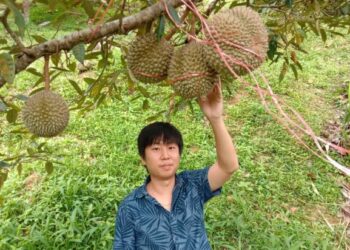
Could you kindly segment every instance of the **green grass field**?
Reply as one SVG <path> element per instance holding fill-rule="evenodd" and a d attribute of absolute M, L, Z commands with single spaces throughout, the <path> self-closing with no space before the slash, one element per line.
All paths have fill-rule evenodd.
<path fill-rule="evenodd" d="M 55 160 L 53 174 L 47 175 L 43 161 L 24 163 L 21 175 L 14 169 L 0 191 L 0 249 L 111 249 L 114 231 L 114 222 L 118 205 L 127 194 L 145 181 L 146 173 L 137 155 L 136 140 L 139 130 L 149 122 L 148 118 L 170 107 L 160 97 L 172 91 L 165 87 L 143 85 L 153 96 L 149 101 L 149 109 L 143 110 L 144 98 L 128 92 L 126 88 L 127 83 L 121 81 L 116 83 L 121 89 L 122 100 L 110 101 L 95 110 L 82 115 L 72 110 L 70 123 L 63 135 L 52 139 L 41 139 L 36 142 L 48 142 L 47 147 Z M 345 228 L 339 215 L 343 201 L 340 184 L 349 180 L 331 166 L 314 156 L 303 148 L 265 111 L 252 87 L 243 87 L 236 81 L 230 85 L 232 94 L 225 90 L 225 120 L 237 148 L 241 168 L 224 187 L 222 195 L 210 201 L 206 206 L 205 218 L 208 236 L 214 250 L 227 249 L 345 249 L 348 243 L 344 233 Z M 304 46 L 311 53 L 299 56 L 304 69 L 296 80 L 290 71 L 282 83 L 277 82 L 281 64 L 263 65 L 262 70 L 269 80 L 273 88 L 289 105 L 298 110 L 319 134 L 338 109 L 337 98 L 343 90 L 341 85 L 348 80 L 349 66 L 348 56 L 350 52 L 349 36 L 330 38 L 324 45 L 319 38 L 310 37 Z M 193 111 L 187 107 L 170 116 L 170 121 L 182 131 L 185 144 L 180 170 L 200 168 L 212 164 L 215 159 L 215 152 L 213 136 L 197 105 L 193 101 Z M 52 83 L 52 87 L 65 96 L 70 104 L 77 96 L 72 87 L 67 84 L 67 78 L 74 78 L 82 84 L 82 79 L 75 75 L 61 75 Z M 9 152 L 26 148 L 33 142 L 25 141 L 19 144 L 16 135 L 10 134 L 0 140 L 0 148 Z M 29 88 L 33 75 L 22 73 L 16 77 L 16 90 L 23 91 Z M 349 166 L 350 158 L 333 155 L 336 159 Z M 0 94 L 10 93 L 15 90 L 2 88 Z M 1 128 L 6 130 L 6 120 L 1 117 Z M 157 120 L 166 120 L 168 116 L 162 115 Z M 121 67 L 120 61 L 115 67 Z M 39 61 L 35 66 L 41 66 Z"/>

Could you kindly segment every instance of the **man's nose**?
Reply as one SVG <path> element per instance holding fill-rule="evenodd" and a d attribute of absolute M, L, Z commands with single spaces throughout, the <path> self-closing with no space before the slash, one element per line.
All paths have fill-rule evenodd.
<path fill-rule="evenodd" d="M 168 149 L 166 147 L 162 147 L 161 150 L 161 157 L 166 159 L 170 157 L 169 156 Z"/>

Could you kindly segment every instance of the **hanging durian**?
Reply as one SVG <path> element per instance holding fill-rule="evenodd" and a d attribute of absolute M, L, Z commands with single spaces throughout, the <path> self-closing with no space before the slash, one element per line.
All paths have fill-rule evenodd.
<path fill-rule="evenodd" d="M 140 81 L 146 83 L 154 83 L 159 82 L 166 79 L 167 75 L 168 66 L 173 52 L 173 46 L 166 40 L 164 38 L 159 41 L 156 35 L 157 34 L 150 33 L 138 37 L 132 42 L 127 55 L 127 62 L 129 70 L 130 70 L 135 78 Z"/>
<path fill-rule="evenodd" d="M 172 85 L 176 93 L 185 98 L 190 98 L 202 96 L 206 95 L 212 90 L 214 85 L 217 80 L 217 76 L 216 72 L 209 68 L 204 59 L 204 54 L 203 45 L 196 42 L 192 42 L 179 48 L 175 51 L 170 63 L 169 67 L 168 76 L 168 80 Z"/>
<path fill-rule="evenodd" d="M 56 136 L 64 130 L 68 123 L 69 118 L 69 114 L 68 107 L 63 98 L 59 95 L 49 90 L 42 90 L 29 98 L 26 103 L 22 111 L 22 117 L 25 125 L 31 133 L 40 136 L 45 137 L 49 137 Z"/>
<path fill-rule="evenodd" d="M 266 57 L 268 46 L 268 35 L 267 30 L 258 13 L 248 7 L 241 6 L 226 10 L 219 12 L 213 16 L 207 21 L 211 36 L 206 32 L 206 36 L 210 46 L 206 46 L 205 55 L 209 65 L 217 71 L 221 73 L 227 74 L 228 70 L 225 64 L 219 56 L 217 51 L 215 50 L 214 41 L 219 45 L 226 58 L 228 63 L 238 75 L 242 75 L 248 72 L 244 65 L 248 66 L 251 71 L 260 66 L 264 61 Z"/>
<path fill-rule="evenodd" d="M 69 119 L 69 112 L 67 104 L 61 96 L 51 91 L 50 88 L 48 72 L 48 66 L 49 58 L 45 56 L 45 66 L 44 70 L 45 76 L 45 90 L 40 91 L 29 97 L 24 106 L 22 110 L 22 117 L 24 124 L 28 129 L 32 133 L 38 136 L 45 137 L 52 137 L 57 135 L 63 131 L 66 127 L 68 123 Z"/>

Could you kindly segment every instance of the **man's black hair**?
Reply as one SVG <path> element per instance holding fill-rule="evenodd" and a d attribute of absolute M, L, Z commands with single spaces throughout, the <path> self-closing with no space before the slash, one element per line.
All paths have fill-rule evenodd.
<path fill-rule="evenodd" d="M 156 143 L 162 142 L 166 144 L 170 143 L 174 143 L 178 145 L 179 151 L 180 156 L 183 149 L 183 141 L 182 136 L 179 130 L 171 124 L 166 122 L 155 122 L 148 125 L 142 129 L 139 135 L 137 140 L 138 144 L 138 149 L 139 155 L 143 158 L 145 158 L 145 151 L 146 147 Z"/>

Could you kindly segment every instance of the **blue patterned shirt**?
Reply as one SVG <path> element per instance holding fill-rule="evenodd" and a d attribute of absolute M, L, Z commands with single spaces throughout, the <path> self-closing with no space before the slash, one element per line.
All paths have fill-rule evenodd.
<path fill-rule="evenodd" d="M 152 197 L 146 192 L 146 185 L 150 180 L 149 176 L 143 185 L 135 190 L 129 195 L 124 200 L 119 207 L 116 222 L 116 226 L 114 244 L 114 250 L 164 250 L 193 250 L 197 249 L 206 250 L 210 250 L 210 245 L 206 233 L 204 223 L 204 212 L 203 214 L 204 203 L 214 196 L 220 194 L 221 189 L 212 192 L 209 185 L 208 178 L 208 168 L 190 171 L 184 171 L 176 176 L 176 180 L 172 198 L 171 212 L 165 209 Z"/>

